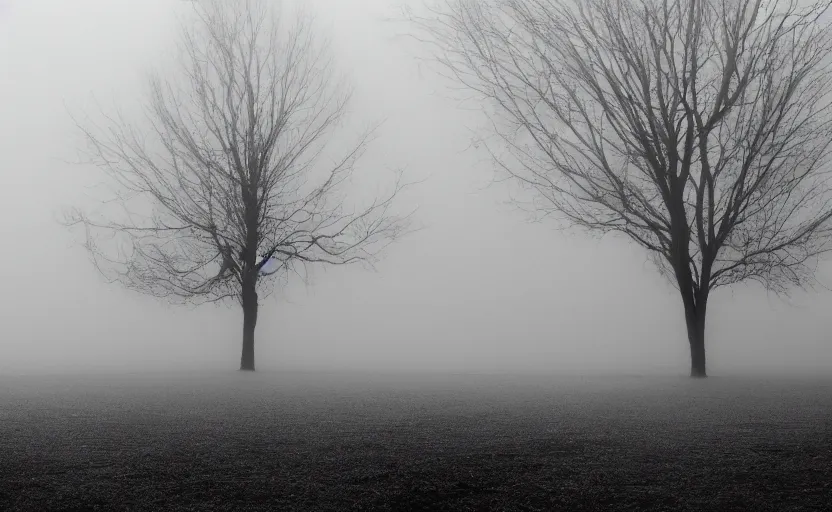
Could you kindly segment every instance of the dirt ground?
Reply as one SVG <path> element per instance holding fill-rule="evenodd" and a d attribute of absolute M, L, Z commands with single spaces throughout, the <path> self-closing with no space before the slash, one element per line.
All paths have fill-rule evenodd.
<path fill-rule="evenodd" d="M 220 374 L 0 377 L 0 511 L 88 510 L 384 510 L 397 511 L 420 510 L 738 510 L 749 511 L 829 510 L 832 505 L 832 379 L 677 378 L 418 376 L 240 373 Z"/>

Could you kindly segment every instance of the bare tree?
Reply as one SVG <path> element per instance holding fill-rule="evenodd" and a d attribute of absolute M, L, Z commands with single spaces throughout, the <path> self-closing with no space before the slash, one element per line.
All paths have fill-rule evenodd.
<path fill-rule="evenodd" d="M 163 79 L 158 72 L 151 76 L 149 101 L 145 102 L 146 124 L 127 123 L 122 115 L 107 118 L 108 126 L 80 127 L 88 144 L 90 160 L 103 168 L 116 186 L 112 202 L 118 209 L 96 217 L 75 208 L 66 218 L 67 225 L 86 227 L 86 245 L 100 271 L 108 278 L 138 292 L 178 302 L 196 304 L 238 299 L 244 314 L 241 370 L 254 370 L 254 335 L 258 312 L 259 291 L 266 284 L 308 263 L 341 264 L 372 262 L 382 249 L 407 231 L 409 215 L 396 216 L 391 209 L 395 198 L 405 185 L 399 172 L 391 191 L 360 207 L 349 207 L 344 187 L 369 142 L 370 131 L 334 161 L 326 162 L 329 137 L 345 116 L 350 93 L 343 82 L 335 80 L 327 45 L 315 37 L 309 17 L 299 16 L 289 26 L 268 3 L 253 1 L 217 1 L 195 3 L 196 22 L 183 30 L 180 61 L 181 79 Z M 114 243 L 100 243 L 110 237 Z"/>
<path fill-rule="evenodd" d="M 406 13 L 416 28 L 414 37 L 429 46 L 441 72 L 491 106 L 489 129 L 505 152 L 486 141 L 499 170 L 534 192 L 533 206 L 541 214 L 557 213 L 571 224 L 596 232 L 621 232 L 650 252 L 662 273 L 678 288 L 683 302 L 691 354 L 691 377 L 706 377 L 705 344 L 706 307 L 712 289 L 752 279 L 781 294 L 791 286 L 813 285 L 817 258 L 830 249 L 829 224 L 832 207 L 828 177 L 832 121 L 830 115 L 830 23 L 823 19 L 830 3 L 770 0 L 450 0 L 423 13 Z"/>

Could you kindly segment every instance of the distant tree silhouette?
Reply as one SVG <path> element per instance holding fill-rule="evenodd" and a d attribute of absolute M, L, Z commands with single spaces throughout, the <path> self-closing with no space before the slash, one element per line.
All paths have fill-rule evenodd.
<path fill-rule="evenodd" d="M 693 377 L 706 377 L 705 339 L 706 309 L 712 289 L 752 279 L 777 292 L 814 283 L 816 258 L 830 249 L 829 226 L 832 202 L 829 183 L 832 119 L 830 115 L 830 43 L 829 2 L 680 0 L 448 0 L 419 13 L 405 12 L 415 28 L 413 36 L 433 49 L 431 58 L 443 74 L 488 104 L 489 130 L 498 142 L 484 141 L 499 169 L 534 192 L 533 210 L 545 216 L 555 212 L 572 224 L 594 232 L 620 232 L 651 252 L 660 271 L 679 289 L 684 307 Z"/>
<path fill-rule="evenodd" d="M 268 3 L 253 1 L 215 1 L 194 3 L 197 23 L 184 26 L 180 76 L 170 80 L 152 74 L 146 124 L 130 124 L 121 117 L 107 117 L 108 127 L 80 127 L 88 143 L 90 160 L 104 169 L 117 187 L 113 200 L 119 209 L 95 217 L 76 208 L 66 216 L 66 225 L 86 227 L 86 245 L 98 269 L 111 280 L 142 293 L 183 303 L 201 303 L 238 299 L 244 313 L 241 370 L 255 370 L 254 336 L 258 313 L 258 288 L 308 263 L 341 264 L 372 261 L 386 245 L 406 232 L 409 218 L 392 214 L 393 200 L 405 185 L 399 172 L 391 191 L 358 207 L 347 207 L 344 187 L 367 146 L 372 130 L 360 138 L 335 161 L 327 164 L 322 156 L 332 133 L 345 116 L 350 93 L 344 81 L 335 81 L 327 46 L 315 37 L 309 18 L 301 16 L 288 25 Z M 261 270 L 271 256 L 281 263 L 268 277 Z M 117 244 L 100 243 L 111 236 Z"/>

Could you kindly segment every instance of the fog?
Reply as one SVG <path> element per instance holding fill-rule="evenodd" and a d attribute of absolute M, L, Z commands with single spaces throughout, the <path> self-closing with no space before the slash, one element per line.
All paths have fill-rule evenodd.
<path fill-rule="evenodd" d="M 357 123 L 387 119 L 359 169 L 363 180 L 379 179 L 393 167 L 404 167 L 411 178 L 426 180 L 402 197 L 405 206 L 418 206 L 417 221 L 425 228 L 390 247 L 374 273 L 358 267 L 314 268 L 308 286 L 297 280 L 261 303 L 255 354 L 259 370 L 309 369 L 476 372 L 594 372 L 687 374 L 689 357 L 681 302 L 672 286 L 658 275 L 643 250 L 619 237 L 594 238 L 580 232 L 559 232 L 552 223 L 534 223 L 506 204 L 509 188 L 491 183 L 492 174 L 484 153 L 471 148 L 471 131 L 478 123 L 476 112 L 463 109 L 445 93 L 444 83 L 410 55 L 408 42 L 392 37 L 405 27 L 382 21 L 395 13 L 393 0 L 319 0 L 309 3 L 318 14 L 319 28 L 332 36 L 339 67 L 349 71 L 355 89 L 350 118 Z M 0 372 L 236 369 L 239 363 L 242 315 L 238 306 L 176 307 L 108 285 L 94 269 L 77 236 L 55 222 L 62 208 L 84 202 L 88 188 L 104 178 L 95 168 L 69 164 L 80 140 L 67 111 L 94 110 L 93 95 L 106 107 L 141 95 L 147 70 L 175 42 L 176 14 L 189 6 L 177 0 L 0 0 L 0 174 L 0 231 L 3 235 L 0 257 Z M 717 290 L 710 301 L 706 344 L 710 374 L 753 372 L 832 371 L 832 295 L 827 291 L 795 292 L 789 301 L 771 296 L 756 284 Z"/>

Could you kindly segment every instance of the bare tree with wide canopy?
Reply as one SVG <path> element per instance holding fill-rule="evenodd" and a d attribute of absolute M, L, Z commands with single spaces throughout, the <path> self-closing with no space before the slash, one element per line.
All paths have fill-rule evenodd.
<path fill-rule="evenodd" d="M 706 309 L 712 290 L 751 279 L 778 293 L 815 283 L 817 258 L 830 249 L 830 144 L 832 137 L 829 2 L 750 0 L 448 0 L 421 13 L 407 12 L 416 38 L 433 49 L 431 58 L 445 75 L 490 106 L 489 129 L 499 143 L 486 143 L 499 169 L 534 193 L 533 209 L 542 214 L 557 213 L 569 223 L 596 232 L 621 232 L 650 252 L 662 273 L 679 289 L 684 307 L 693 377 L 706 377 L 705 341 Z"/>
<path fill-rule="evenodd" d="M 202 303 L 238 299 L 244 314 L 241 370 L 255 370 L 254 338 L 260 290 L 291 271 L 299 272 L 306 263 L 341 264 L 372 262 L 383 248 L 408 231 L 408 215 L 398 216 L 392 211 L 394 199 L 405 185 L 399 172 L 389 193 L 361 199 L 346 188 L 358 161 L 370 141 L 371 129 L 333 160 L 330 139 L 346 114 L 350 92 L 343 80 L 336 80 L 327 44 L 315 35 L 310 17 L 299 15 L 289 24 L 274 4 L 250 0 L 195 2 L 196 23 L 184 25 L 177 77 L 152 74 L 144 124 L 127 122 L 123 116 L 107 117 L 107 126 L 82 127 L 91 160 L 105 170 L 115 187 L 106 214 L 93 215 L 75 208 L 65 222 L 86 228 L 86 246 L 99 270 L 108 278 L 138 292 L 180 303 Z"/>

